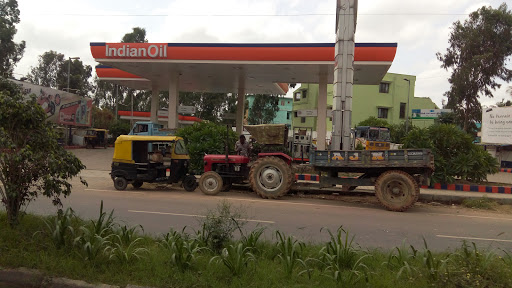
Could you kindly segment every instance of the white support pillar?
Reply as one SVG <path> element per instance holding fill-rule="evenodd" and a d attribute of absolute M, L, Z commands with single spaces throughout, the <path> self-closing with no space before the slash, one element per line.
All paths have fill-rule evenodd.
<path fill-rule="evenodd" d="M 316 129 L 317 133 L 317 150 L 326 150 L 326 137 L 327 101 L 327 74 L 321 74 L 319 80 L 319 94 L 317 106 L 317 125 Z"/>
<path fill-rule="evenodd" d="M 351 147 L 350 134 L 352 110 L 353 74 L 354 51 L 355 47 L 354 38 L 356 28 L 357 16 L 357 10 L 358 0 L 337 0 L 337 13 L 335 55 L 334 82 L 333 89 L 333 126 L 331 146 L 333 150 L 343 149 L 348 151 Z"/>
<path fill-rule="evenodd" d="M 154 123 L 158 123 L 158 117 L 159 97 L 159 90 L 158 86 L 154 83 L 152 83 L 152 89 L 151 106 L 150 117 L 150 121 Z"/>
<path fill-rule="evenodd" d="M 178 127 L 178 117 L 177 108 L 179 100 L 179 76 L 177 73 L 173 75 L 172 74 L 169 83 L 169 95 L 168 118 L 168 128 L 171 129 L 177 129 Z"/>
<path fill-rule="evenodd" d="M 236 122 L 236 131 L 237 135 L 242 135 L 243 131 L 243 122 L 245 109 L 245 89 L 244 85 L 239 85 L 238 90 L 237 101 Z"/>

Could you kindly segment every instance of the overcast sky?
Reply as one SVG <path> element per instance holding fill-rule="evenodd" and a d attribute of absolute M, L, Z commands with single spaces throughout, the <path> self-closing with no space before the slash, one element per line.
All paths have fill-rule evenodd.
<path fill-rule="evenodd" d="M 15 41 L 25 40 L 27 44 L 24 56 L 15 71 L 17 79 L 27 74 L 31 66 L 37 66 L 38 56 L 46 51 L 53 50 L 63 53 L 67 57 L 80 57 L 87 65 L 96 66 L 89 47 L 89 42 L 119 42 L 124 34 L 131 32 L 133 27 L 146 28 L 148 42 L 163 43 L 174 42 L 243 43 L 335 43 L 335 14 L 336 0 L 260 0 L 256 1 L 238 0 L 176 0 L 172 1 L 150 0 L 141 1 L 125 0 L 18 0 L 21 17 Z M 449 72 L 442 70 L 434 53 L 446 51 L 451 26 L 454 21 L 467 19 L 469 13 L 484 5 L 496 8 L 505 1 L 451 0 L 360 0 L 355 42 L 399 43 L 397 53 L 389 72 L 417 76 L 415 97 L 429 97 L 440 107 L 444 92 L 450 88 L 448 82 Z M 511 84 L 505 84 L 494 95 L 494 99 L 484 98 L 480 100 L 483 105 L 495 104 L 503 98 L 512 100 L 506 90 Z"/>

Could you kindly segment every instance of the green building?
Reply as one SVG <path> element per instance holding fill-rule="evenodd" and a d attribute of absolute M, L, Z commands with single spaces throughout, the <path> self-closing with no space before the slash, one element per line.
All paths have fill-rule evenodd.
<path fill-rule="evenodd" d="M 411 109 L 438 109 L 437 105 L 429 98 L 425 97 L 415 97 L 414 94 L 416 77 L 409 75 L 387 73 L 379 85 L 353 85 L 352 111 L 352 128 L 360 122 L 372 116 L 385 120 L 391 124 L 398 124 L 406 119 L 406 112 L 411 120 Z M 292 127 L 310 127 L 315 132 L 317 124 L 316 110 L 318 106 L 319 84 L 301 84 L 301 87 L 294 92 L 293 103 L 293 112 Z M 332 109 L 333 97 L 333 84 L 327 86 L 327 110 L 328 110 L 326 122 L 328 134 L 332 131 L 332 114 L 328 111 Z M 412 124 L 419 127 L 426 127 L 434 124 L 434 119 L 413 119 Z"/>

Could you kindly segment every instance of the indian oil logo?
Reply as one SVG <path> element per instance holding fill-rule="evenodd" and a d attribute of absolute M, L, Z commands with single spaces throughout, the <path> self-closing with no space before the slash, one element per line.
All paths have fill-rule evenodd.
<path fill-rule="evenodd" d="M 106 49 L 105 53 L 106 57 L 129 57 L 140 58 L 144 57 L 157 58 L 167 58 L 167 49 L 166 45 L 151 45 L 147 47 L 139 47 L 135 48 L 128 45 L 124 45 L 121 47 L 117 48 L 106 45 Z"/>

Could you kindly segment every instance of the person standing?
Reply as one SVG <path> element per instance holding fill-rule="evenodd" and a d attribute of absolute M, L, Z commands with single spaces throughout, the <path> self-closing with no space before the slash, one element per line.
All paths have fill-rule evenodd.
<path fill-rule="evenodd" d="M 235 150 L 238 155 L 244 156 L 248 157 L 251 149 L 252 148 L 250 143 L 246 141 L 246 139 L 244 135 L 240 135 L 239 139 L 236 143 L 235 146 Z"/>

